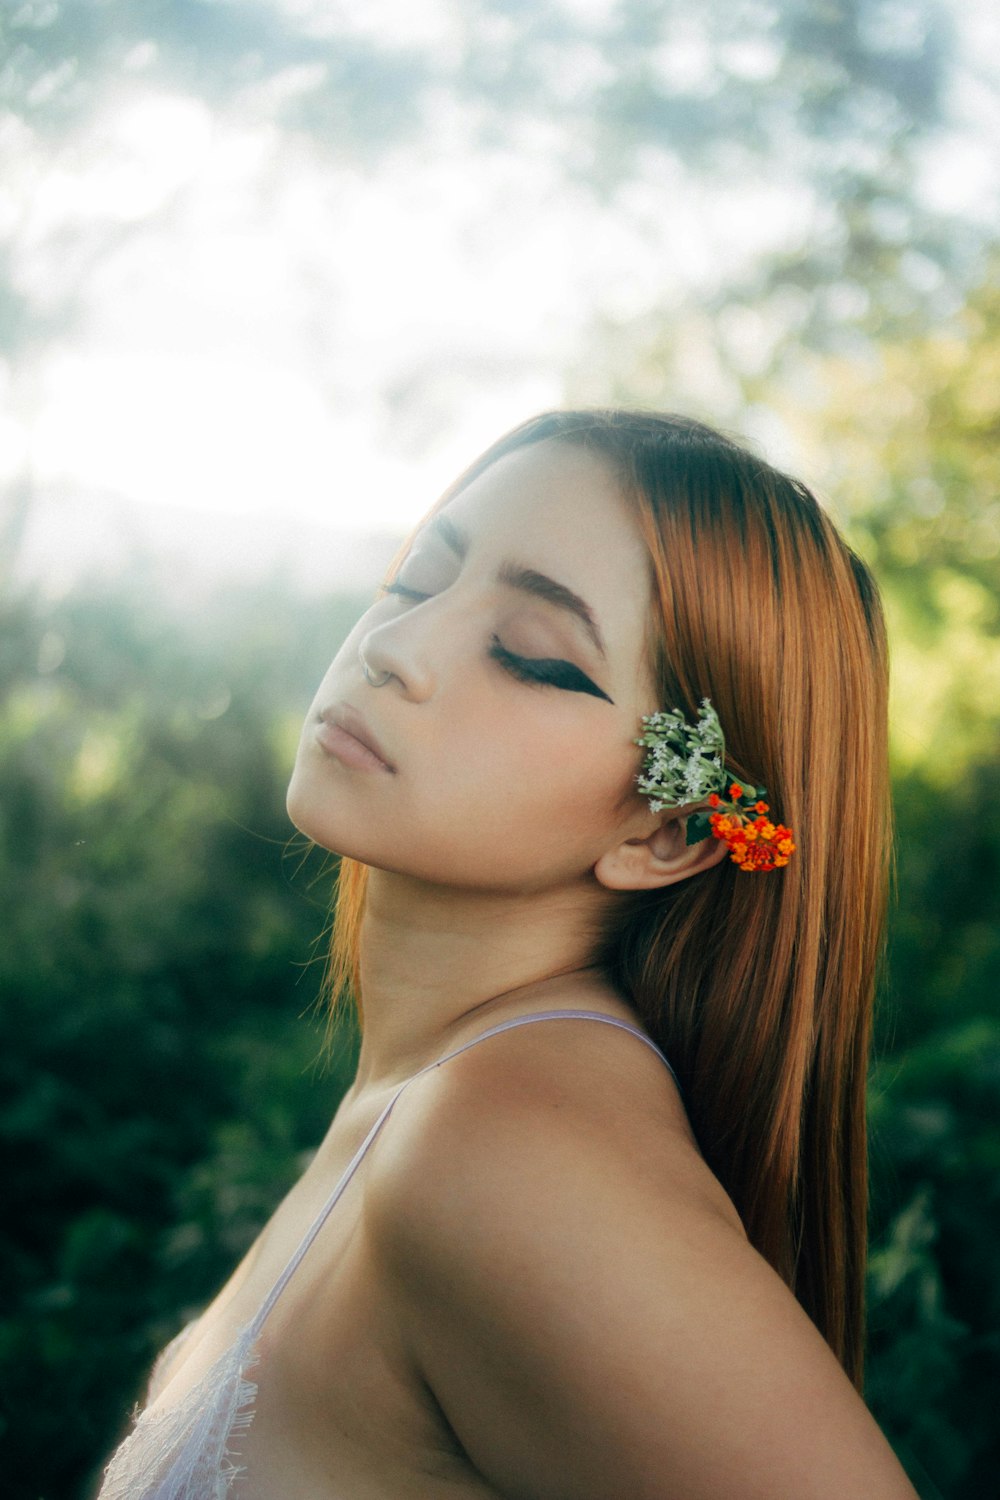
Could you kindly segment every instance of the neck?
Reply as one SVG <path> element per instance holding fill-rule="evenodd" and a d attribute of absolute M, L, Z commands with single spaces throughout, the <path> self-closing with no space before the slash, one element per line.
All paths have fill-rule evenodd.
<path fill-rule="evenodd" d="M 585 884 L 531 895 L 441 888 L 390 872 L 371 869 L 360 937 L 360 967 L 363 1002 L 362 1043 L 354 1089 L 380 1088 L 402 1081 L 464 1039 L 464 1030 L 483 1030 L 487 1016 L 503 1008 L 504 1016 L 521 1010 L 582 1005 L 606 988 L 591 957 L 608 893 Z"/>

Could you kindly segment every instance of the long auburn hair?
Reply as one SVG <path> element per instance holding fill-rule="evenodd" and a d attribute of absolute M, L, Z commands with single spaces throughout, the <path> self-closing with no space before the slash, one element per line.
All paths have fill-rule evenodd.
<path fill-rule="evenodd" d="M 727 733 L 727 766 L 735 776 L 766 787 L 774 815 L 794 828 L 798 848 L 787 868 L 768 874 L 746 874 L 729 861 L 660 891 L 631 894 L 612 908 L 595 957 L 676 1068 L 699 1147 L 741 1215 L 750 1241 L 792 1289 L 858 1387 L 862 1384 L 867 1213 L 866 1086 L 873 1000 L 883 943 L 891 851 L 887 750 L 887 649 L 876 583 L 806 487 L 711 428 L 679 416 L 619 409 L 547 412 L 520 425 L 488 449 L 436 502 L 437 511 L 502 455 L 546 438 L 581 445 L 612 463 L 648 546 L 654 603 L 649 639 L 661 707 L 683 707 L 693 719 L 701 698 L 710 698 Z M 361 1007 L 358 952 L 368 867 L 345 857 L 339 875 L 326 984 L 334 1007 Z"/>

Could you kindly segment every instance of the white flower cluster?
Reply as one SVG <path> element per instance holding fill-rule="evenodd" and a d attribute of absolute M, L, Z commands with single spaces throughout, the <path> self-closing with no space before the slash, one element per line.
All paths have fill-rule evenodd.
<path fill-rule="evenodd" d="M 718 715 L 707 698 L 702 701 L 696 725 L 689 724 L 681 710 L 657 712 L 642 719 L 646 732 L 633 742 L 649 750 L 637 779 L 639 791 L 650 796 L 650 811 L 657 812 L 663 808 L 701 800 L 724 786 L 725 742 Z"/>

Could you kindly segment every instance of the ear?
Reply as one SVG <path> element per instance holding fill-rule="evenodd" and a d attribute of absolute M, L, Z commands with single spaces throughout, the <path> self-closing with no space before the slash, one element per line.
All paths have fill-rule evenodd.
<path fill-rule="evenodd" d="M 686 842 L 687 814 L 675 810 L 665 817 L 648 836 L 627 839 L 604 853 L 596 862 L 593 872 L 599 883 L 612 890 L 653 890 L 675 883 L 715 866 L 727 856 L 727 845 L 712 835 L 690 846 Z"/>

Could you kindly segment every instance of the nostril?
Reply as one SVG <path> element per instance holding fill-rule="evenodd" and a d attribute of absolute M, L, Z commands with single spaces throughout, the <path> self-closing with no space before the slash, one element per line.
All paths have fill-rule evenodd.
<path fill-rule="evenodd" d="M 359 646 L 358 655 L 364 677 L 371 686 L 377 688 L 385 685 L 393 675 L 392 671 L 373 672 Z"/>

